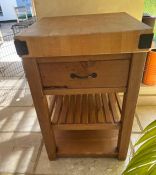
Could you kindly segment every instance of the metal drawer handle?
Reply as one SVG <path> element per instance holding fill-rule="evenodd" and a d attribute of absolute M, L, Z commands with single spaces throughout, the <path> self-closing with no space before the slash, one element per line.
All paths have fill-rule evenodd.
<path fill-rule="evenodd" d="M 70 76 L 72 79 L 78 78 L 76 79 L 82 79 L 95 78 L 97 77 L 97 73 L 92 73 L 88 75 L 84 76 L 76 75 L 75 73 L 71 73 Z"/>

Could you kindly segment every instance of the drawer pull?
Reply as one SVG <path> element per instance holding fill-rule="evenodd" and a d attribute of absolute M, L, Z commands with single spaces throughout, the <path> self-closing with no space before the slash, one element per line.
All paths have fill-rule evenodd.
<path fill-rule="evenodd" d="M 71 73 L 70 76 L 72 79 L 78 78 L 76 79 L 82 79 L 95 78 L 97 77 L 97 73 L 92 73 L 88 75 L 84 76 L 77 75 L 73 73 Z"/>

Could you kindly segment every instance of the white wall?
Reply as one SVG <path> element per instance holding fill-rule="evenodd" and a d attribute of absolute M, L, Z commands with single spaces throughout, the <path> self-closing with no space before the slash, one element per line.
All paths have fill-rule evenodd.
<path fill-rule="evenodd" d="M 16 15 L 14 9 L 14 7 L 18 6 L 17 5 L 16 0 L 0 0 L 0 4 L 3 12 L 3 16 L 0 16 L 0 21 L 11 20 L 15 20 L 16 19 Z"/>

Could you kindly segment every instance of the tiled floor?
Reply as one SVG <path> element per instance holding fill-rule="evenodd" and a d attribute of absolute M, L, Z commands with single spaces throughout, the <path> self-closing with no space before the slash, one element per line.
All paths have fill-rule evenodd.
<path fill-rule="evenodd" d="M 0 23 L 0 29 L 2 33 L 3 37 L 4 36 L 14 33 L 13 32 L 11 28 L 13 24 L 14 26 L 15 22 L 9 22 L 7 23 Z"/>
<path fill-rule="evenodd" d="M 126 161 L 118 161 L 117 159 L 95 158 L 60 158 L 55 161 L 51 162 L 48 159 L 47 155 L 40 131 L 40 128 L 37 119 L 29 89 L 29 88 L 25 80 L 26 79 L 13 78 L 9 79 L 1 79 L 0 84 L 0 174 L 12 174 L 14 173 L 22 175 L 24 174 L 51 175 L 104 175 L 121 175 L 121 173 L 124 169 L 134 151 L 134 144 L 137 139 L 141 133 L 141 131 L 147 124 L 156 119 L 156 106 L 149 106 L 145 105 L 146 101 L 140 105 L 137 106 L 133 127 L 133 131 L 128 155 Z"/>

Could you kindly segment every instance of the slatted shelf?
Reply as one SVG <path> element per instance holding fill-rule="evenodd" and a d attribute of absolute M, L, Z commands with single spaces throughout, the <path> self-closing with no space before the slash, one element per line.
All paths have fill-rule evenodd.
<path fill-rule="evenodd" d="M 120 125 L 121 105 L 118 98 L 117 94 L 113 93 L 107 93 L 103 94 L 93 94 L 71 95 L 61 95 L 53 96 L 52 100 L 51 111 L 52 109 L 51 116 L 52 124 L 54 128 L 62 130 L 92 130 L 113 129 L 119 129 Z"/>

